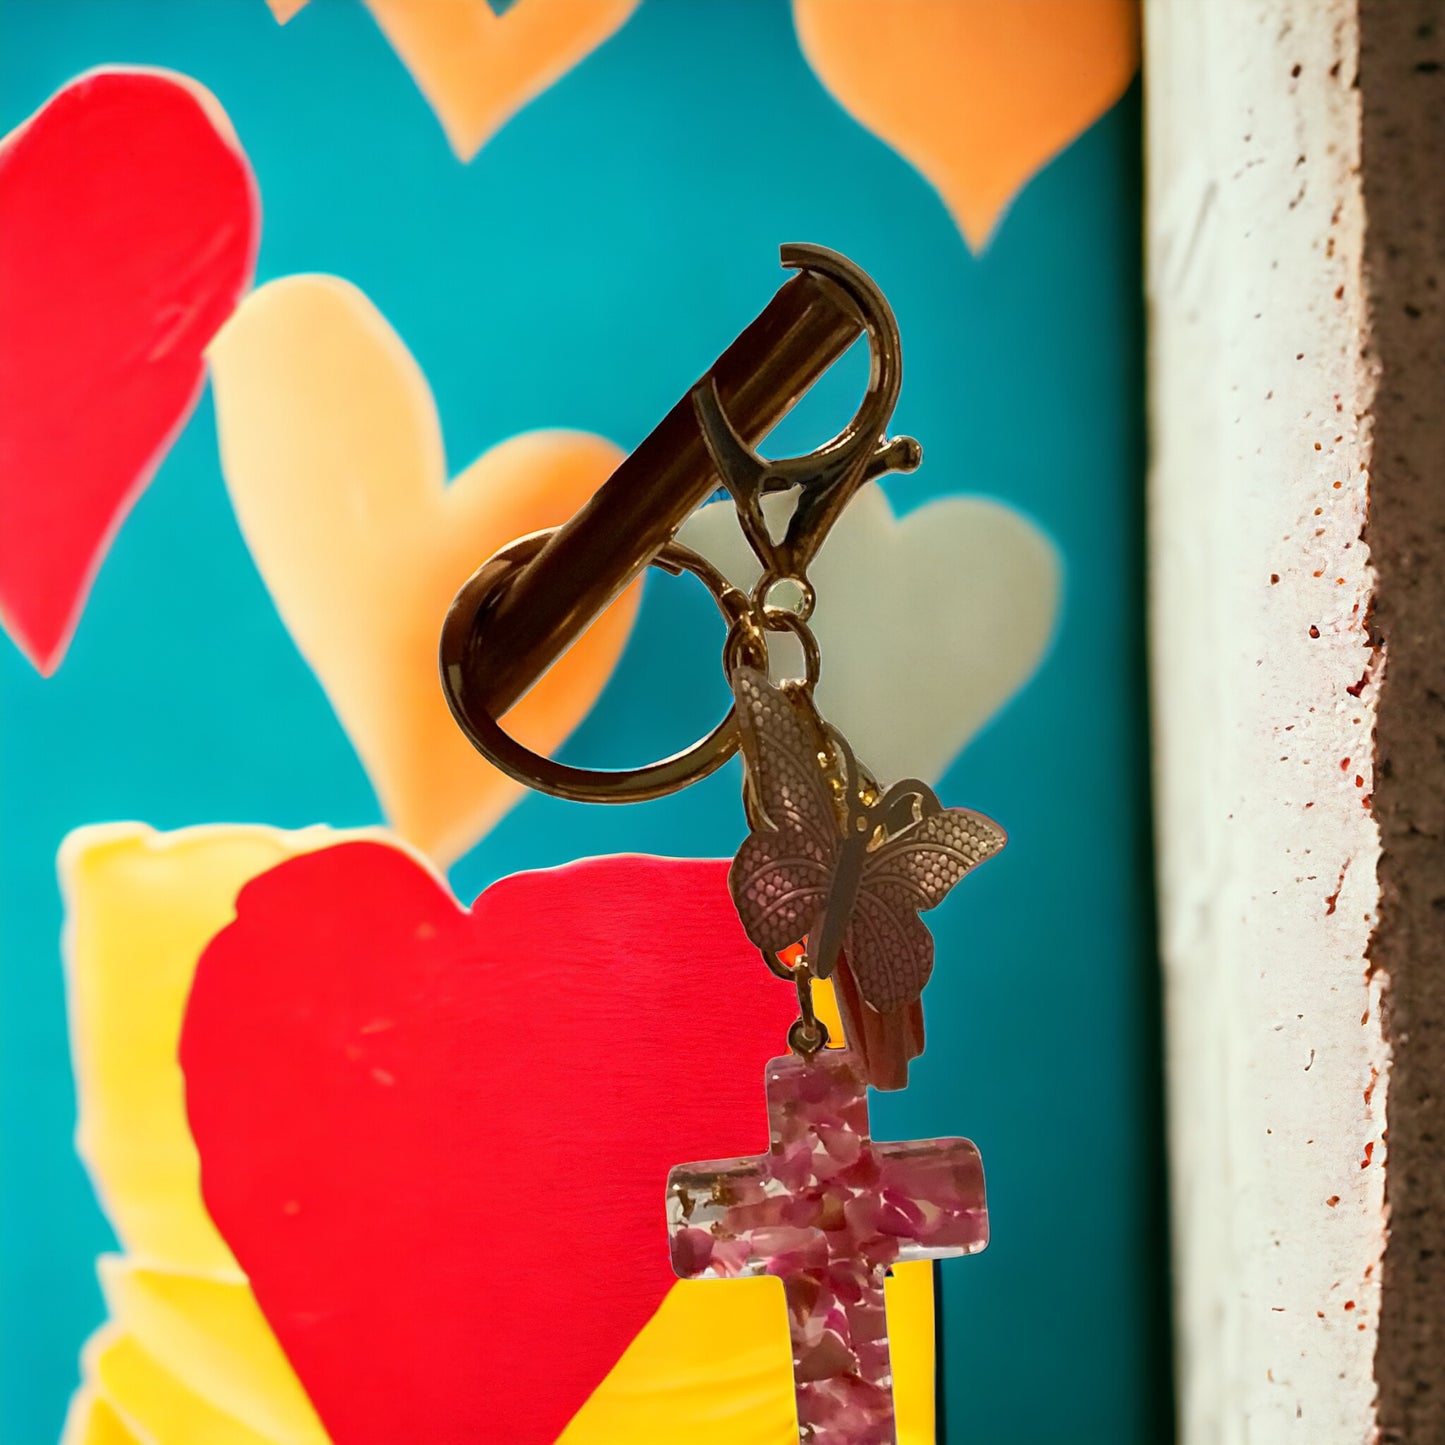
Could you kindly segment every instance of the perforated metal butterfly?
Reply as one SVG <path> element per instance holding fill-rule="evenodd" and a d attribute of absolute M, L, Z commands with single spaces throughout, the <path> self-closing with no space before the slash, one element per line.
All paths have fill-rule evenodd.
<path fill-rule="evenodd" d="M 748 938 L 771 955 L 805 939 L 812 972 L 821 979 L 838 972 L 839 998 L 851 1044 L 865 1055 L 877 1087 L 902 1087 L 909 1059 L 922 1050 L 921 1013 L 915 1006 L 934 964 L 934 939 L 919 914 L 937 906 L 966 874 L 1005 845 L 1007 835 L 992 819 L 971 810 L 943 807 L 929 785 L 912 778 L 882 790 L 856 759 L 842 735 L 825 726 L 801 688 L 776 686 L 756 668 L 739 667 L 731 678 L 747 771 L 750 832 L 730 868 L 729 885 Z"/>

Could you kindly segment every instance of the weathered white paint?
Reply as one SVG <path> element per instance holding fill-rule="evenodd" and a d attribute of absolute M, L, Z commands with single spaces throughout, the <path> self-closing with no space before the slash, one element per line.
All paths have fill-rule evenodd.
<path fill-rule="evenodd" d="M 1150 0 L 1146 13 L 1152 406 L 1151 573 L 1160 876 L 1166 983 L 1182 1430 L 1185 1445 L 1361 1445 L 1373 1437 L 1372 1382 L 1384 1224 L 1382 1177 L 1385 1050 L 1365 954 L 1376 902 L 1377 833 L 1368 807 L 1375 682 L 1363 624 L 1372 578 L 1362 542 L 1370 378 L 1361 359 L 1363 327 L 1354 0 Z"/>

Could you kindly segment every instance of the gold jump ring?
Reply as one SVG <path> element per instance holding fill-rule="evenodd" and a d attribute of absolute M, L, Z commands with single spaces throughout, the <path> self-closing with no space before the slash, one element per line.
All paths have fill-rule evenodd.
<path fill-rule="evenodd" d="M 551 535 L 549 530 L 522 537 L 497 552 L 472 575 L 453 601 L 442 630 L 439 660 L 442 686 L 454 718 L 478 752 L 502 772 L 533 789 L 574 801 L 625 803 L 651 800 L 672 793 L 713 773 L 738 750 L 739 740 L 733 708 L 708 735 L 680 753 L 638 768 L 613 770 L 589 769 L 564 764 L 534 752 L 511 737 L 468 689 L 468 679 L 485 674 L 488 658 L 477 641 L 484 630 L 476 625 L 486 609 L 494 605 L 513 574 L 539 551 Z M 750 600 L 702 556 L 672 540 L 650 562 L 674 574 L 685 571 L 702 580 L 729 626 L 729 639 L 752 618 Z"/>

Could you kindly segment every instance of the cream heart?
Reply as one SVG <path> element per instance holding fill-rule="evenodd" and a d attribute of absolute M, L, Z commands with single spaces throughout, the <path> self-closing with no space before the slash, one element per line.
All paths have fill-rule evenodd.
<path fill-rule="evenodd" d="M 521 788 L 480 759 L 450 717 L 437 677 L 437 645 L 442 621 L 454 591 L 486 556 L 516 537 L 564 521 L 586 501 L 622 458 L 618 447 L 594 435 L 559 431 L 524 434 L 493 447 L 447 486 L 442 436 L 431 393 L 415 359 L 362 292 L 335 277 L 299 276 L 271 282 L 247 298 L 210 348 L 222 466 L 240 525 L 284 623 L 328 694 L 396 831 L 444 866 L 466 851 L 517 798 Z M 638 597 L 636 588 L 612 607 L 509 715 L 508 728 L 537 751 L 551 752 L 585 716 L 608 678 L 626 640 Z"/>
<path fill-rule="evenodd" d="M 901 520 L 895 517 L 880 487 L 869 485 L 859 493 L 834 527 L 809 574 L 818 596 L 813 625 L 824 659 L 817 697 L 823 714 L 846 735 L 859 756 L 884 782 L 908 775 L 936 782 L 966 743 L 1021 688 L 1039 665 L 1053 630 L 1060 593 L 1060 564 L 1054 545 L 1036 525 L 1005 504 L 972 496 L 931 501 Z M 707 505 L 684 526 L 679 538 L 717 564 L 736 584 L 751 587 L 761 571 L 740 531 L 731 501 Z M 793 504 L 787 495 L 766 498 L 764 512 L 775 536 Z"/>

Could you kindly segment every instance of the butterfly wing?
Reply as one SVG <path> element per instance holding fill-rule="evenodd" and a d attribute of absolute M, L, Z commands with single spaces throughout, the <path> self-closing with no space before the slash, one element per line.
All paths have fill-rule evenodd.
<path fill-rule="evenodd" d="M 895 1009 L 917 997 L 931 975 L 934 953 L 932 936 L 918 914 L 936 906 L 968 872 L 1000 850 L 1007 840 L 1003 829 L 986 816 L 963 808 L 932 811 L 866 856 L 844 948 L 863 999 L 880 1013 Z"/>
<path fill-rule="evenodd" d="M 844 942 L 844 951 L 864 1001 L 880 1012 L 892 1011 L 920 994 L 932 971 L 934 952 L 932 934 L 919 918 L 917 908 L 907 892 L 886 881 L 871 886 L 861 885 Z"/>
<path fill-rule="evenodd" d="M 746 934 L 755 947 L 774 954 L 803 939 L 813 929 L 826 901 L 831 870 L 822 862 L 806 855 L 791 853 L 777 834 L 755 832 L 743 843 L 729 871 L 729 886 Z"/>
<path fill-rule="evenodd" d="M 728 875 L 731 892 L 748 937 L 759 948 L 774 953 L 802 939 L 814 926 L 824 906 L 839 845 L 839 823 L 823 760 L 829 748 L 820 723 L 807 702 L 776 687 L 758 669 L 738 668 L 732 678 L 743 751 L 757 824 L 738 852 Z"/>

